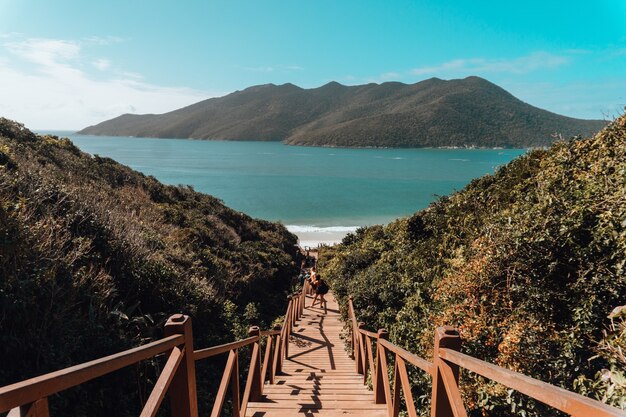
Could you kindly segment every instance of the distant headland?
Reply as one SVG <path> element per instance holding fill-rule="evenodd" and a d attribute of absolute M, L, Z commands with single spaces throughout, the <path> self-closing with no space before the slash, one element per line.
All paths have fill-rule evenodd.
<path fill-rule="evenodd" d="M 77 133 L 92 135 L 130 136 L 224 140 L 281 141 L 291 145 L 342 147 L 439 147 L 520 148 L 548 146 L 559 137 L 590 136 L 608 123 L 602 120 L 581 120 L 560 115 L 526 104 L 498 86 L 480 77 L 472 76 L 462 79 L 444 80 L 433 78 L 413 84 L 394 82 L 348 86 L 332 82 L 317 88 L 304 89 L 289 83 L 281 85 L 268 84 L 255 86 L 217 98 L 208 99 L 168 113 L 140 115 L 126 114 L 84 129 Z"/>

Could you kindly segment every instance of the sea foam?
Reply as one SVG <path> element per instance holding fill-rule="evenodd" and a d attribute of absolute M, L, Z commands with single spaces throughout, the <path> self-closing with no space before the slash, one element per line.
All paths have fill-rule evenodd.
<path fill-rule="evenodd" d="M 334 226 L 324 227 L 312 225 L 287 225 L 285 226 L 291 233 L 348 233 L 355 232 L 360 226 Z"/>

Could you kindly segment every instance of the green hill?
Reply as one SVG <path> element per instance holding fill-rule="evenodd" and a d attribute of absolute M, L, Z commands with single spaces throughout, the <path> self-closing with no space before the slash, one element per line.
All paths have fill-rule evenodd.
<path fill-rule="evenodd" d="M 607 124 L 603 121 L 575 119 L 555 114 L 526 104 L 499 87 L 478 76 L 446 81 L 434 78 L 410 85 L 397 82 L 348 86 L 332 82 L 318 88 L 303 89 L 292 84 L 255 86 L 218 98 L 213 98 L 162 115 L 136 115 L 126 114 L 81 130 L 80 134 L 177 138 L 278 141 L 293 145 L 360 147 L 439 147 L 443 146 L 508 147 L 516 148 L 546 146 L 553 142 L 558 134 L 564 137 L 593 134 Z"/>
<path fill-rule="evenodd" d="M 226 207 L 217 199 L 181 186 L 166 186 L 110 159 L 81 153 L 68 139 L 35 135 L 17 123 L 0 118 L 0 358 L 0 386 L 117 352 L 161 337 L 163 324 L 169 315 L 181 312 L 192 316 L 195 345 L 205 347 L 242 337 L 252 323 L 268 328 L 274 318 L 284 313 L 287 293 L 296 269 L 296 238 L 280 225 L 254 219 Z M 51 406 L 58 415 L 138 415 L 142 398 L 160 365 L 156 360 L 114 374 L 51 398 Z M 215 383 L 204 367 L 199 372 L 201 405 L 206 404 L 208 387 Z"/>
<path fill-rule="evenodd" d="M 462 191 L 440 199 L 423 211 L 385 226 L 364 228 L 346 237 L 341 245 L 322 250 L 319 271 L 331 280 L 333 289 L 343 302 L 348 294 L 353 294 L 358 317 L 372 330 L 388 328 L 392 341 L 424 357 L 431 357 L 434 327 L 442 325 L 457 326 L 464 340 L 463 350 L 471 355 L 557 385 L 589 395 L 626 409 L 625 357 L 626 321 L 606 318 L 616 306 L 626 304 L 626 116 L 622 116 L 592 138 L 558 143 L 549 149 L 533 151 L 500 168 L 496 173 L 473 181 Z M 466 403 L 473 416 L 537 415 L 558 415 L 518 394 L 465 372 L 462 376 Z M 414 396 L 422 401 L 429 392 L 428 379 L 422 373 L 411 374 L 416 387 Z"/>

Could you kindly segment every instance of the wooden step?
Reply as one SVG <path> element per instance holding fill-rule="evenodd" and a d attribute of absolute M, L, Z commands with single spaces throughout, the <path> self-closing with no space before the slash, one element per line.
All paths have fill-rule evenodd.
<path fill-rule="evenodd" d="M 356 373 L 355 363 L 348 355 L 344 348 L 344 340 L 339 336 L 344 328 L 334 296 L 330 292 L 326 297 L 328 301 L 328 312 L 320 308 L 305 308 L 305 314 L 293 329 L 289 342 L 289 358 L 284 360 L 281 374 L 276 376 L 273 384 L 266 383 L 263 387 L 263 394 L 259 402 L 250 402 L 246 411 L 247 417 L 285 417 L 289 416 L 324 417 L 347 417 L 354 416 L 377 417 L 387 417 L 386 404 L 374 404 L 374 396 L 364 383 L 364 376 Z M 307 297 L 307 303 L 312 302 Z"/>

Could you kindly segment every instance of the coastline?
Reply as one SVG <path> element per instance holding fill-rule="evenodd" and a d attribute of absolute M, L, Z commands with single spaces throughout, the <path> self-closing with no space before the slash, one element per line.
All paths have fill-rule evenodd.
<path fill-rule="evenodd" d="M 196 141 L 229 142 L 271 142 L 280 143 L 286 146 L 306 148 L 339 149 L 346 149 L 350 150 L 354 149 L 373 150 L 410 150 L 414 149 L 425 150 L 526 150 L 526 151 L 538 148 L 546 148 L 546 146 L 508 147 L 498 146 L 493 147 L 468 144 L 466 145 L 445 145 L 433 147 L 434 146 L 413 146 L 409 147 L 403 146 L 343 146 L 328 144 L 311 144 L 291 143 L 284 139 L 261 140 L 247 139 L 204 138 L 184 137 L 147 136 L 121 135 L 111 135 L 88 133 L 81 133 L 83 130 L 54 130 L 42 129 L 35 131 L 40 134 L 53 134 L 78 135 L 88 137 L 118 137 L 122 138 L 155 139 L 185 140 Z"/>
<path fill-rule="evenodd" d="M 298 237 L 298 244 L 302 247 L 309 247 L 314 248 L 323 245 L 333 245 L 341 242 L 344 237 L 350 233 L 354 233 L 360 226 L 332 226 L 328 227 L 293 225 L 284 225 L 287 229 Z"/>

